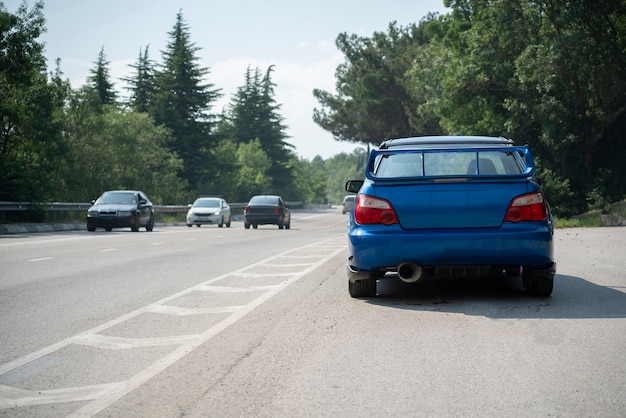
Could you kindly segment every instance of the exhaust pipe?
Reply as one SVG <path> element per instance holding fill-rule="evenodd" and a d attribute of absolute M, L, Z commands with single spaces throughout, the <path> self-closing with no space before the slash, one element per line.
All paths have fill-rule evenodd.
<path fill-rule="evenodd" d="M 407 283 L 412 283 L 417 282 L 420 278 L 422 274 L 422 268 L 413 263 L 409 262 L 403 262 L 398 265 L 397 268 L 398 275 L 401 280 Z"/>

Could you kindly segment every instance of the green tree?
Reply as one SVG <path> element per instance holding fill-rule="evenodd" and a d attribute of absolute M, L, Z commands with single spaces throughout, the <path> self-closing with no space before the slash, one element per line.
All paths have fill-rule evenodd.
<path fill-rule="evenodd" d="M 104 51 L 104 47 L 102 47 L 97 60 L 94 68 L 90 70 L 90 75 L 87 80 L 89 85 L 96 93 L 100 103 L 103 105 L 110 105 L 115 104 L 117 94 L 114 88 L 114 84 L 110 79 L 109 69 L 108 67 L 110 63 L 106 58 Z"/>
<path fill-rule="evenodd" d="M 218 89 L 213 89 L 213 85 L 204 81 L 209 71 L 198 64 L 196 53 L 199 49 L 190 40 L 190 29 L 183 19 L 182 13 L 178 12 L 173 30 L 169 33 L 170 39 L 163 54 L 162 68 L 155 73 L 156 92 L 149 112 L 158 124 L 165 126 L 172 131 L 173 141 L 170 145 L 171 149 L 182 158 L 184 165 L 180 174 L 189 184 L 192 191 L 197 189 L 200 184 L 204 184 L 215 173 L 213 155 L 209 150 L 218 143 L 213 131 L 215 116 L 208 113 L 212 104 L 220 95 Z"/>
<path fill-rule="evenodd" d="M 621 162 L 626 154 L 626 141 L 623 129 L 626 123 L 626 2 L 602 0 L 593 3 L 585 0 L 563 1 L 499 1 L 486 3 L 472 0 L 451 1 L 455 17 L 465 22 L 465 31 L 460 34 L 466 49 L 456 49 L 447 69 L 450 73 L 443 82 L 443 98 L 438 109 L 447 132 L 490 133 L 502 132 L 520 143 L 529 143 L 541 162 L 550 189 L 557 190 L 567 185 L 573 193 L 556 194 L 565 198 L 553 202 L 558 212 L 568 214 L 584 210 L 587 203 L 597 206 L 623 197 L 626 192 L 623 180 L 626 176 L 626 169 Z"/>
<path fill-rule="evenodd" d="M 416 135 L 423 133 L 437 134 L 439 130 L 437 120 L 432 117 L 426 120 L 412 120 L 411 115 L 420 103 L 414 103 L 408 87 L 406 73 L 411 67 L 417 46 L 428 42 L 428 37 L 424 29 L 425 23 L 418 26 L 413 24 L 405 28 L 399 27 L 393 21 L 388 28 L 388 33 L 376 32 L 369 38 L 341 33 L 335 42 L 339 50 L 345 55 L 346 61 L 336 69 L 336 95 L 316 88 L 313 93 L 316 99 L 320 102 L 321 108 L 314 109 L 313 120 L 323 128 L 332 133 L 336 140 L 377 145 L 384 139 Z"/>
<path fill-rule="evenodd" d="M 258 194 L 265 194 L 272 193 L 271 188 L 272 179 L 268 174 L 271 167 L 271 162 L 267 155 L 263 150 L 259 138 L 254 140 L 239 144 L 236 153 L 238 170 L 236 187 L 237 193 L 236 199 L 245 202 L 252 196 Z"/>
<path fill-rule="evenodd" d="M 276 104 L 274 97 L 274 85 L 271 80 L 272 66 L 270 66 L 263 77 L 258 67 L 253 71 L 248 67 L 245 77 L 245 84 L 238 89 L 225 113 L 221 131 L 224 136 L 238 143 L 244 143 L 258 138 L 263 150 L 271 161 L 271 165 L 267 175 L 271 178 L 274 192 L 283 194 L 287 197 L 293 183 L 292 162 L 292 145 L 286 142 L 287 136 L 284 132 L 286 128 L 283 124 L 283 118 L 279 113 L 280 105 Z"/>
<path fill-rule="evenodd" d="M 129 98 L 129 104 L 131 108 L 139 112 L 149 112 L 156 89 L 154 77 L 155 77 L 155 63 L 149 57 L 149 45 L 144 50 L 140 50 L 137 62 L 129 67 L 134 68 L 134 74 L 130 77 L 122 79 L 128 84 L 131 94 Z"/>
<path fill-rule="evenodd" d="M 149 115 L 108 105 L 100 110 L 93 109 L 90 102 L 92 90 L 88 85 L 73 93 L 66 114 L 64 127 L 70 147 L 70 151 L 66 158 L 69 169 L 73 174 L 68 188 L 69 192 L 67 199 L 73 201 L 83 201 L 93 199 L 105 190 L 116 189 L 140 189 L 147 193 L 155 203 L 176 203 L 184 200 L 186 184 L 177 176 L 177 172 L 182 166 L 182 161 L 168 149 L 168 143 L 172 140 L 169 130 L 162 126 L 156 126 Z"/>
<path fill-rule="evenodd" d="M 365 169 L 369 156 L 369 151 L 363 148 L 357 148 L 349 154 L 347 153 L 340 153 L 326 160 L 323 169 L 327 177 L 326 186 L 326 195 L 330 203 L 334 204 L 338 204 L 342 202 L 344 196 L 348 194 L 345 190 L 345 183 L 349 180 L 360 180 L 364 179 L 365 173 Z"/>
<path fill-rule="evenodd" d="M 37 41 L 44 30 L 43 2 L 37 2 L 30 11 L 24 2 L 13 15 L 0 2 L 0 173 L 0 200 L 19 201 L 41 201 L 54 196 L 54 183 L 58 175 L 57 167 L 59 160 L 63 158 L 65 150 L 58 117 L 61 91 L 53 84 L 48 84 L 43 45 Z"/>

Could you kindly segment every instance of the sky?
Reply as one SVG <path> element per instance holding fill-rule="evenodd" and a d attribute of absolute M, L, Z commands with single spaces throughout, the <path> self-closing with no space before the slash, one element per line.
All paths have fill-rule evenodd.
<path fill-rule="evenodd" d="M 358 144 L 336 141 L 331 134 L 312 122 L 313 108 L 321 108 L 312 93 L 315 88 L 335 93 L 335 71 L 345 58 L 335 45 L 336 37 L 342 32 L 369 37 L 375 32 L 386 32 L 390 23 L 394 21 L 400 26 L 418 23 L 430 12 L 444 14 L 450 12 L 440 0 L 106 0 L 45 0 L 44 9 L 47 32 L 38 40 L 44 43 L 49 72 L 54 69 L 57 58 L 61 59 L 61 69 L 74 89 L 84 85 L 91 69 L 95 68 L 95 63 L 102 48 L 108 61 L 111 80 L 121 96 L 128 96 L 127 84 L 120 79 L 135 73 L 130 65 L 135 64 L 141 50 L 149 46 L 149 57 L 160 64 L 179 10 L 189 28 L 190 40 L 199 50 L 195 53 L 200 66 L 209 69 L 206 81 L 223 94 L 210 111 L 218 114 L 232 99 L 237 88 L 244 85 L 246 68 L 259 69 L 263 75 L 273 64 L 272 80 L 275 85 L 275 98 L 286 126 L 287 142 L 295 147 L 294 151 L 301 157 L 310 160 L 319 155 L 325 159 L 343 152 L 349 153 L 358 148 Z M 3 0 L 8 12 L 15 12 L 23 0 Z M 30 10 L 35 1 L 26 0 Z"/>

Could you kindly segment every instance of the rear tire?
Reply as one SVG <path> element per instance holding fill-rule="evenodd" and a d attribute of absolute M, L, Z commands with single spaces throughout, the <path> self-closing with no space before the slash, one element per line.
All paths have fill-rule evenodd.
<path fill-rule="evenodd" d="M 353 282 L 349 280 L 348 282 L 349 286 L 349 293 L 352 298 L 370 297 L 376 295 L 376 278 L 369 278 L 367 279 L 358 279 Z"/>
<path fill-rule="evenodd" d="M 248 223 L 244 223 L 244 227 L 245 229 L 249 229 L 250 228 L 250 224 Z"/>
<path fill-rule="evenodd" d="M 532 270 L 529 271 L 524 271 L 522 276 L 524 288 L 525 292 L 530 296 L 535 297 L 549 297 L 553 290 L 554 277 L 547 276 L 549 277 L 536 275 Z"/>
<path fill-rule="evenodd" d="M 350 296 L 354 298 L 369 297 L 376 296 L 376 288 L 377 280 L 383 276 L 385 273 L 377 270 L 367 271 L 357 271 L 348 266 L 347 273 L 348 277 L 349 291 Z"/>

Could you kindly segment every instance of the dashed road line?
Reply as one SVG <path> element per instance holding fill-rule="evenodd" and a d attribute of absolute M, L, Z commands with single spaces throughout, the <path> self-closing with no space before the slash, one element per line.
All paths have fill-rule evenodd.
<path fill-rule="evenodd" d="M 97 385 L 40 390 L 28 390 L 0 384 L 0 409 L 81 401 L 89 401 L 69 416 L 76 417 L 91 417 L 143 384 L 199 346 L 242 318 L 294 282 L 327 262 L 346 248 L 345 238 L 341 236 L 288 251 L 196 285 L 84 332 L 0 366 L 0 376 L 60 350 L 71 345 L 93 347 L 104 350 L 122 350 L 141 347 L 174 346 L 171 351 L 125 381 L 117 382 L 107 382 Z M 149 338 L 133 338 L 105 335 L 100 333 L 143 314 L 186 317 L 205 314 L 229 314 L 199 334 L 162 336 Z M 212 306 L 188 308 L 171 305 L 175 301 L 198 294 L 197 292 L 221 294 L 250 294 L 253 299 L 243 305 Z M 216 283 L 229 279 L 229 278 L 276 278 L 275 284 L 252 286 L 221 286 Z M 296 272 L 284 272 L 285 267 L 300 267 Z M 301 259 L 299 263 L 290 263 L 289 259 Z M 267 272 L 272 268 L 280 271 Z M 100 251 L 115 251 L 115 248 Z M 318 254 L 309 254 L 312 250 Z"/>
<path fill-rule="evenodd" d="M 35 262 L 47 260 L 53 259 L 55 257 L 43 257 L 41 258 L 31 259 L 28 261 Z"/>

